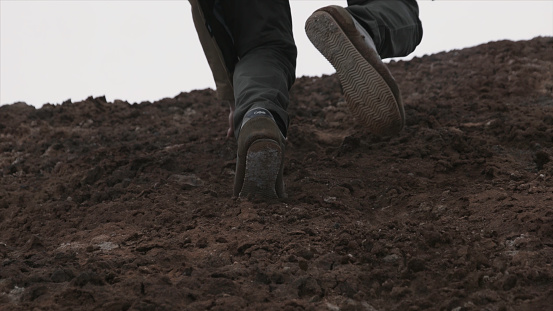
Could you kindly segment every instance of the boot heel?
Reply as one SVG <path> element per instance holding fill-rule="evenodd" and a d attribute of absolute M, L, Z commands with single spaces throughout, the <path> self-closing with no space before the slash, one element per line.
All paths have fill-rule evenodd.
<path fill-rule="evenodd" d="M 239 197 L 258 197 L 266 199 L 274 199 L 279 197 L 276 189 L 279 172 L 281 168 L 282 156 L 283 151 L 276 141 L 268 139 L 261 139 L 254 142 L 248 149 L 246 158 L 244 182 Z"/>

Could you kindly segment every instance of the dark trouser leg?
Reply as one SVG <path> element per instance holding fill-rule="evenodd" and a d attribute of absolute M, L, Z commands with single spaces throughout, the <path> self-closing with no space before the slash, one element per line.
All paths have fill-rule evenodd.
<path fill-rule="evenodd" d="M 418 6 L 415 0 L 348 0 L 348 7 L 346 8 L 350 13 L 369 33 L 374 41 L 378 52 L 382 58 L 405 56 L 411 53 L 421 41 L 422 37 L 422 27 L 418 16 L 419 14 Z"/>
<path fill-rule="evenodd" d="M 235 132 L 237 136 L 244 115 L 253 106 L 266 108 L 273 114 L 282 132 L 286 135 L 289 119 L 286 111 L 289 103 L 289 90 L 294 82 L 297 51 L 292 34 L 292 22 L 289 4 L 287 0 L 260 0 L 254 1 L 240 0 L 228 1 L 222 1 L 223 14 L 225 21 L 234 40 L 234 45 L 239 59 L 234 69 L 233 81 L 236 106 L 234 117 Z"/>
<path fill-rule="evenodd" d="M 234 117 L 235 133 L 238 133 L 240 124 L 246 112 L 252 107 L 261 107 L 270 111 L 273 115 L 282 133 L 286 136 L 289 121 L 287 111 L 289 100 L 289 96 L 288 92 L 295 78 L 289 74 L 295 74 L 295 69 L 291 68 L 289 64 L 279 58 L 278 52 L 274 51 L 269 48 L 259 48 L 244 56 L 237 65 L 234 74 L 234 88 L 236 103 L 236 109 Z"/>

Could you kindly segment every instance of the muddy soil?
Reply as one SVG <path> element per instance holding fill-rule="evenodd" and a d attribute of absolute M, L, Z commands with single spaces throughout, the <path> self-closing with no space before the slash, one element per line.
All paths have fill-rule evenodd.
<path fill-rule="evenodd" d="M 336 76 L 300 77 L 291 92 L 290 112 L 292 119 L 287 148 L 285 176 L 289 198 L 279 202 L 256 202 L 231 198 L 236 148 L 234 140 L 225 139 L 227 108 L 217 101 L 214 90 L 199 90 L 150 103 L 108 102 L 102 97 L 35 108 L 22 102 L 0 107 L 0 310 L 281 310 L 553 310 L 553 37 L 542 37 L 527 41 L 503 41 L 389 64 L 404 96 L 407 126 L 397 137 L 379 138 L 364 131 L 348 113 Z"/>

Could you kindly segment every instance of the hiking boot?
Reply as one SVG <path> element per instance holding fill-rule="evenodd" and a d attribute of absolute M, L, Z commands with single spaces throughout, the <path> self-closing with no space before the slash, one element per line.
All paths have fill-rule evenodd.
<path fill-rule="evenodd" d="M 284 187 L 283 174 L 285 139 L 270 112 L 263 108 L 253 108 L 247 112 L 244 118 L 239 132 L 238 141 L 236 171 L 234 186 L 234 196 L 249 198 L 268 199 L 284 198 L 286 196 Z"/>
<path fill-rule="evenodd" d="M 399 89 L 390 72 L 377 53 L 373 40 L 363 27 L 352 17 L 346 9 L 338 6 L 327 6 L 316 11 L 307 19 L 305 27 L 307 35 L 315 47 L 323 54 L 336 70 L 341 83 L 346 101 L 351 112 L 368 130 L 377 135 L 392 135 L 398 133 L 404 126 L 405 114 Z"/>

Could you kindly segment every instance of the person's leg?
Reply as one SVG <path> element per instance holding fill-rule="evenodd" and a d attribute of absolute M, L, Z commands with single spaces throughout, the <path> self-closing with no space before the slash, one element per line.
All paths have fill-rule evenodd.
<path fill-rule="evenodd" d="M 285 196 L 283 177 L 284 148 L 289 120 L 286 110 L 289 102 L 289 90 L 294 82 L 297 50 L 293 39 L 291 14 L 288 0 L 267 1 L 263 0 L 190 0 L 193 11 L 199 17 L 194 20 L 205 52 L 207 46 L 206 57 L 211 58 L 210 64 L 215 79 L 226 81 L 226 73 L 230 73 L 234 101 L 236 108 L 233 119 L 234 134 L 237 139 L 237 162 L 233 195 L 244 197 L 281 198 Z M 218 95 L 227 94 L 229 83 L 218 83 Z M 220 92 L 219 86 L 225 87 L 224 92 Z"/>
<path fill-rule="evenodd" d="M 232 77 L 237 59 L 231 35 L 227 30 L 224 24 L 215 14 L 215 0 L 189 0 L 191 7 L 194 24 L 204 52 L 212 73 L 215 82 L 218 98 L 223 102 L 228 104 L 230 109 L 229 116 L 229 127 L 227 131 L 227 137 L 234 136 L 234 128 L 233 119 L 235 104 Z"/>
<path fill-rule="evenodd" d="M 295 80 L 296 48 L 292 33 L 292 24 L 290 8 L 287 0 L 270 1 L 262 0 L 219 1 L 218 12 L 223 19 L 226 27 L 232 38 L 237 60 L 234 68 L 233 81 L 236 109 L 234 115 L 235 135 L 237 139 L 237 161 L 233 195 L 241 197 L 254 197 L 268 199 L 285 197 L 283 174 L 285 139 L 289 121 L 287 111 L 289 100 L 288 92 Z"/>
<path fill-rule="evenodd" d="M 236 108 L 234 116 L 235 135 L 237 139 L 237 161 L 233 195 L 241 197 L 255 197 L 268 199 L 285 197 L 283 174 L 285 139 L 289 122 L 287 111 L 289 100 L 289 90 L 294 82 L 297 52 L 292 33 L 292 20 L 288 0 L 235 0 L 220 2 L 225 23 L 234 41 L 235 50 L 238 60 L 234 68 L 233 81 Z"/>
<path fill-rule="evenodd" d="M 406 56 L 412 52 L 421 41 L 423 32 L 421 23 L 419 19 L 419 10 L 416 0 L 348 0 L 348 7 L 345 9 L 365 28 L 372 38 L 374 42 L 379 55 L 383 58 Z"/>
<path fill-rule="evenodd" d="M 255 1 L 247 0 L 222 1 L 222 10 L 226 23 L 233 38 L 238 58 L 234 71 L 233 80 L 236 108 L 234 116 L 235 134 L 238 137 L 242 120 L 247 111 L 254 107 L 262 107 L 271 112 L 283 134 L 286 135 L 289 121 L 287 111 L 289 96 L 288 92 L 295 80 L 295 69 L 297 52 L 292 32 L 292 19 L 288 0 L 259 0 Z"/>

